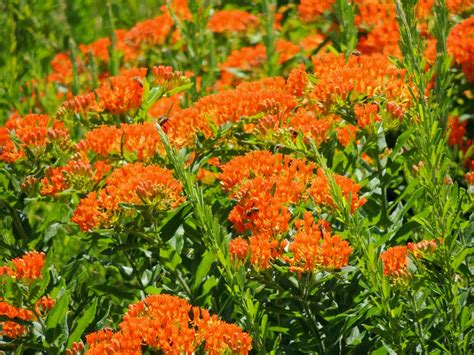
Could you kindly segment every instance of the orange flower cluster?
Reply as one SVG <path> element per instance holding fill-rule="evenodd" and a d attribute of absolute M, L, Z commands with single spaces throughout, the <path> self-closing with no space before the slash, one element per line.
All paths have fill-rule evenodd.
<path fill-rule="evenodd" d="M 350 124 L 346 124 L 341 127 L 338 127 L 336 130 L 337 134 L 337 138 L 340 143 L 343 147 L 347 147 L 351 142 L 355 141 L 358 130 L 359 129 L 355 126 Z"/>
<path fill-rule="evenodd" d="M 41 252 L 32 251 L 27 253 L 21 257 L 11 260 L 12 266 L 4 266 L 0 267 L 0 275 L 8 275 L 17 279 L 34 280 L 40 278 L 45 261 L 45 254 Z"/>
<path fill-rule="evenodd" d="M 221 166 L 222 172 L 218 177 L 224 189 L 230 193 L 230 197 L 237 203 L 228 216 L 238 233 L 252 232 L 248 243 L 239 237 L 230 243 L 229 251 L 234 258 L 245 259 L 250 249 L 250 262 L 255 266 L 261 269 L 268 268 L 272 260 L 281 256 L 286 243 L 281 241 L 281 237 L 288 232 L 289 223 L 291 219 L 290 206 L 308 200 L 308 196 L 313 196 L 313 200 L 316 204 L 334 207 L 335 204 L 330 194 L 328 182 L 322 170 L 318 168 L 318 174 L 314 175 L 315 165 L 307 162 L 279 154 L 272 154 L 267 151 L 257 151 L 235 158 Z M 351 196 L 351 206 L 353 211 L 365 203 L 365 199 L 359 199 L 358 194 L 360 186 L 348 178 L 335 175 L 336 184 L 342 189 L 343 196 L 347 199 Z M 323 241 L 328 248 L 337 248 L 338 239 L 332 239 L 328 238 Z M 336 269 L 338 264 L 332 259 L 332 264 Z M 329 268 L 330 263 L 329 258 L 326 264 Z"/>
<path fill-rule="evenodd" d="M 247 72 L 251 74 L 259 70 L 263 69 L 263 66 L 267 59 L 266 48 L 263 44 L 259 44 L 254 46 L 240 48 L 232 51 L 226 61 L 220 65 L 221 73 L 221 78 L 218 85 L 219 86 L 223 87 L 235 85 L 239 83 L 238 77 L 234 74 L 236 70 L 243 72 Z M 275 49 L 279 56 L 278 60 L 280 64 L 285 63 L 301 51 L 301 47 L 291 42 L 281 39 L 276 41 Z"/>
<path fill-rule="evenodd" d="M 68 164 L 62 167 L 53 168 L 46 170 L 46 176 L 41 181 L 42 186 L 41 190 L 41 194 L 46 195 L 54 195 L 69 188 L 79 191 L 86 192 L 92 190 L 94 186 L 98 184 L 102 179 L 110 170 L 110 165 L 103 161 L 98 161 L 92 165 L 88 162 L 83 160 L 70 160 Z"/>
<path fill-rule="evenodd" d="M 0 276 L 5 275 L 28 283 L 34 280 L 41 278 L 43 269 L 45 262 L 45 253 L 33 251 L 27 253 L 21 257 L 15 258 L 11 260 L 11 266 L 0 266 Z M 0 315 L 12 319 L 8 321 L 0 321 L 0 334 L 7 337 L 14 339 L 19 337 L 26 333 L 26 329 L 24 325 L 18 323 L 14 320 L 30 321 L 35 319 L 33 312 L 29 309 L 19 308 L 12 305 L 6 302 L 0 296 Z M 42 296 L 36 303 L 34 307 L 38 312 L 50 310 L 55 302 L 48 296 Z"/>
<path fill-rule="evenodd" d="M 449 117 L 448 124 L 450 131 L 448 139 L 448 144 L 451 146 L 456 146 L 460 151 L 462 153 L 461 157 L 461 161 L 463 161 L 465 166 L 468 169 L 474 170 L 474 159 L 473 161 L 474 153 L 473 147 L 474 145 L 474 139 L 467 138 L 467 129 L 468 121 L 466 120 L 462 121 L 462 123 L 458 117 Z"/>
<path fill-rule="evenodd" d="M 450 54 L 454 59 L 455 63 L 460 66 L 469 81 L 474 81 L 474 17 L 469 17 L 452 28 L 447 41 L 447 47 Z"/>
<path fill-rule="evenodd" d="M 117 155 L 128 160 L 134 160 L 147 161 L 161 151 L 161 142 L 154 123 L 144 123 L 142 124 L 122 124 L 120 127 L 104 125 L 92 130 L 88 131 L 84 139 L 76 144 L 75 148 L 78 154 L 84 159 L 88 159 L 90 152 L 101 158 L 106 158 L 112 155 Z"/>
<path fill-rule="evenodd" d="M 8 163 L 12 163 L 25 156 L 27 150 L 35 155 L 44 153 L 45 149 L 48 144 L 56 143 L 61 145 L 65 145 L 69 143 L 69 133 L 62 122 L 53 119 L 46 115 L 33 114 L 29 114 L 23 117 L 15 114 L 9 118 L 4 127 L 0 127 L 0 159 Z"/>
<path fill-rule="evenodd" d="M 338 269 L 347 265 L 352 249 L 347 242 L 336 236 L 331 236 L 330 227 L 329 223 L 325 221 L 319 221 L 315 225 L 312 213 L 308 211 L 304 213 L 303 220 L 296 220 L 295 224 L 297 232 L 293 237 L 293 241 L 289 245 L 289 249 L 294 255 L 286 260 L 290 263 L 290 270 L 298 272 L 300 274 L 305 271 L 312 271 L 319 268 L 331 270 Z"/>
<path fill-rule="evenodd" d="M 398 26 L 396 19 L 396 11 L 394 1 L 371 1 L 355 0 L 358 10 L 358 14 L 354 20 L 359 29 L 368 33 L 359 40 L 357 49 L 365 55 L 369 55 L 375 53 L 381 53 L 386 56 L 391 55 L 399 57 L 401 54 L 398 44 L 400 36 Z"/>
<path fill-rule="evenodd" d="M 216 33 L 223 33 L 228 32 L 232 33 L 239 32 L 244 32 L 257 26 L 259 22 L 258 17 L 247 12 L 242 10 L 232 9 L 234 10 L 225 10 L 217 11 L 210 19 L 208 23 L 208 28 L 212 31 Z"/>
<path fill-rule="evenodd" d="M 325 12 L 331 10 L 333 5 L 335 4 L 335 0 L 301 0 L 298 9 L 300 15 L 303 20 L 307 21 L 311 21 L 315 20 Z"/>
<path fill-rule="evenodd" d="M 450 133 L 448 139 L 448 144 L 452 146 L 456 145 L 460 147 L 464 145 L 465 141 L 464 141 L 466 133 L 467 127 L 467 121 L 460 122 L 459 118 L 457 117 L 450 117 L 449 119 L 448 126 L 449 124 Z"/>
<path fill-rule="evenodd" d="M 288 118 L 287 122 L 282 125 L 282 128 L 290 131 L 297 132 L 301 131 L 306 138 L 310 138 L 318 145 L 328 140 L 328 134 L 335 124 L 340 121 L 339 117 L 330 114 L 324 115 L 311 110 L 307 110 L 303 108 L 299 108 L 294 114 Z"/>
<path fill-rule="evenodd" d="M 410 100 L 410 96 L 407 84 L 405 84 L 405 74 L 404 70 L 398 69 L 392 64 L 388 60 L 385 56 L 377 54 L 369 56 L 364 55 L 358 56 L 351 56 L 347 62 L 342 54 L 335 54 L 330 53 L 317 57 L 313 57 L 314 73 L 318 80 L 311 93 L 310 97 L 318 102 L 323 103 L 328 110 L 331 104 L 339 100 L 345 100 L 352 94 L 351 98 L 357 98 L 358 95 L 363 94 L 370 98 L 384 96 L 387 100 L 394 101 L 403 106 L 407 104 Z"/>
<path fill-rule="evenodd" d="M 125 113 L 133 109 L 138 109 L 142 103 L 143 85 L 141 81 L 146 76 L 147 68 L 135 68 L 126 71 L 116 77 L 111 77 L 95 91 L 98 98 L 98 104 L 101 110 L 105 110 L 113 114 L 118 114 Z"/>
<path fill-rule="evenodd" d="M 0 300 L 0 316 L 5 316 L 13 321 L 0 321 L 0 327 L 2 328 L 0 334 L 7 337 L 14 339 L 19 337 L 26 333 L 26 329 L 25 326 L 12 320 L 17 319 L 27 321 L 32 320 L 34 317 L 33 312 L 29 310 L 15 307 L 5 302 Z"/>
<path fill-rule="evenodd" d="M 381 117 L 377 114 L 379 109 L 377 103 L 370 103 L 361 105 L 358 104 L 354 106 L 354 111 L 357 118 L 357 121 L 360 128 L 364 128 L 376 122 L 381 121 Z"/>
<path fill-rule="evenodd" d="M 113 225 L 123 213 L 131 212 L 120 207 L 121 203 L 140 205 L 147 205 L 157 211 L 166 211 L 171 208 L 175 208 L 185 199 L 181 197 L 182 185 L 173 176 L 171 171 L 157 166 L 145 166 L 140 163 L 132 163 L 124 166 L 115 170 L 107 178 L 105 182 L 106 187 L 97 192 L 91 192 L 84 198 L 80 202 L 71 220 L 78 225 L 84 231 L 88 231 L 102 226 L 107 227 Z"/>
<path fill-rule="evenodd" d="M 395 278 L 404 277 L 408 276 L 407 263 L 407 252 L 408 248 L 405 246 L 395 246 L 385 251 L 380 255 L 380 259 L 383 263 L 383 269 L 384 275 L 389 276 Z"/>
<path fill-rule="evenodd" d="M 438 243 L 434 240 L 427 240 L 416 243 L 410 243 L 406 246 L 396 246 L 388 249 L 380 254 L 380 259 L 383 263 L 383 274 L 395 280 L 402 278 L 407 278 L 411 276 L 407 268 L 407 264 L 409 256 L 412 255 L 417 258 L 422 258 L 423 256 L 432 254 L 438 249 Z"/>
<path fill-rule="evenodd" d="M 6 302 L 1 301 L 0 297 L 0 316 L 4 316 L 12 320 L 9 321 L 0 322 L 1 329 L 0 334 L 13 339 L 20 337 L 26 333 L 26 329 L 25 325 L 20 324 L 15 320 L 31 321 L 35 319 L 34 313 L 30 310 L 13 306 Z M 54 306 L 55 302 L 50 296 L 42 296 L 36 303 L 34 307 L 38 314 L 42 314 L 49 310 Z"/>
<path fill-rule="evenodd" d="M 119 330 L 115 333 L 109 329 L 97 331 L 86 336 L 88 348 L 86 354 L 103 354 L 107 353 L 122 354 L 142 354 L 142 347 L 144 346 L 170 354 L 192 353 L 203 344 L 206 352 L 212 354 L 230 353 L 235 354 L 247 354 L 251 349 L 251 338 L 236 325 L 228 324 L 218 319 L 215 315 L 211 316 L 208 311 L 190 305 L 186 300 L 174 296 L 162 294 L 150 296 L 141 301 L 130 306 L 128 311 L 124 316 Z"/>
<path fill-rule="evenodd" d="M 474 171 L 472 171 L 465 174 L 465 180 L 468 186 L 470 186 L 474 185 Z"/>
<path fill-rule="evenodd" d="M 163 45 L 174 28 L 174 24 L 172 18 L 164 5 L 161 14 L 152 19 L 149 19 L 138 23 L 128 31 L 119 29 L 115 31 L 116 43 L 115 49 L 123 54 L 125 62 L 132 63 L 136 62 L 143 53 L 151 47 Z M 101 38 L 90 44 L 86 45 L 83 44 L 78 47 L 86 59 L 76 58 L 79 73 L 84 72 L 89 53 L 92 53 L 95 58 L 106 63 L 109 61 L 109 50 L 111 43 L 109 37 Z M 68 53 L 58 53 L 51 62 L 52 71 L 47 80 L 51 82 L 57 82 L 67 84 L 72 81 L 72 65 L 70 57 Z M 188 12 L 186 3 L 182 4 L 178 1 L 174 1 L 173 8 L 180 13 Z"/>
<path fill-rule="evenodd" d="M 336 207 L 336 204 L 331 195 L 330 186 L 325 172 L 320 168 L 319 168 L 315 177 L 311 181 L 311 186 L 309 187 L 309 191 L 316 204 L 332 207 Z M 336 184 L 340 189 L 344 198 L 347 202 L 350 202 L 351 210 L 353 212 L 366 203 L 366 198 L 359 198 L 358 194 L 361 186 L 348 178 L 340 175 L 335 174 L 334 179 Z"/>
<path fill-rule="evenodd" d="M 171 142 L 178 147 L 193 143 L 196 132 L 200 131 L 208 137 L 212 136 L 211 124 L 219 126 L 227 122 L 235 122 L 239 120 L 243 117 L 251 117 L 259 113 L 263 113 L 274 118 L 285 118 L 296 104 L 294 97 L 287 92 L 286 84 L 283 78 L 278 77 L 276 78 L 268 78 L 253 82 L 240 84 L 236 89 L 228 90 L 204 97 L 197 101 L 193 106 L 175 113 L 171 115 L 167 127 Z M 253 127 L 249 125 L 249 129 Z"/>

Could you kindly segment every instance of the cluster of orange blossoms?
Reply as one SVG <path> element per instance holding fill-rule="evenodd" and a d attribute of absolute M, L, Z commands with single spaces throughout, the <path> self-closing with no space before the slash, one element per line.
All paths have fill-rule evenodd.
<path fill-rule="evenodd" d="M 68 130 L 64 127 L 64 123 L 45 115 L 35 114 L 29 114 L 23 117 L 14 113 L 7 121 L 3 127 L 0 127 L 0 159 L 8 163 L 12 163 L 26 156 L 27 152 L 30 152 L 36 156 L 43 154 L 48 144 L 58 144 L 58 146 L 68 146 L 70 141 Z"/>
<path fill-rule="evenodd" d="M 85 138 L 75 145 L 75 149 L 78 155 L 85 159 L 87 159 L 91 153 L 101 158 L 107 158 L 111 156 L 119 156 L 128 160 L 136 160 L 145 161 L 149 160 L 157 154 L 161 149 L 161 142 L 154 123 L 144 123 L 142 124 L 123 124 L 119 126 L 111 126 L 103 125 L 86 133 Z"/>
<path fill-rule="evenodd" d="M 247 245 L 245 240 L 238 238 L 231 242 L 230 251 L 233 256 L 242 259 L 246 258 L 250 250 L 250 262 L 255 266 L 261 269 L 269 268 L 271 260 L 282 256 L 287 243 L 282 238 L 288 231 L 291 218 L 290 206 L 311 200 L 317 205 L 334 208 L 335 204 L 330 193 L 329 183 L 322 170 L 318 168 L 318 174 L 313 174 L 316 166 L 312 163 L 279 154 L 272 154 L 267 151 L 255 151 L 243 156 L 235 158 L 222 166 L 222 172 L 218 177 L 224 189 L 230 192 L 232 199 L 236 201 L 236 205 L 228 216 L 238 233 L 251 232 Z M 336 183 L 341 188 L 343 195 L 346 199 L 352 196 L 350 201 L 353 211 L 365 203 L 365 199 L 359 199 L 358 194 L 360 187 L 351 180 L 342 176 L 335 176 Z M 328 235 L 322 239 L 322 244 L 337 253 L 337 248 L 331 249 L 330 244 L 331 237 L 335 244 L 346 242 Z M 343 262 L 339 263 L 322 258 L 321 264 L 328 268 L 340 268 Z M 347 261 L 344 253 L 334 257 L 334 261 L 340 257 L 342 261 Z M 299 257 L 294 257 L 294 262 L 302 263 Z M 319 239 L 314 235 L 314 242 L 319 245 Z M 295 241 L 294 248 L 298 248 L 299 242 Z M 346 251 L 350 249 L 342 248 Z"/>
<path fill-rule="evenodd" d="M 67 189 L 71 188 L 77 191 L 86 192 L 94 189 L 95 185 L 97 185 L 110 170 L 110 165 L 103 161 L 98 161 L 92 165 L 88 162 L 84 160 L 71 160 L 64 167 L 51 168 L 47 170 L 45 176 L 41 181 L 42 186 L 41 190 L 41 194 L 46 195 L 54 195 Z"/>
<path fill-rule="evenodd" d="M 466 120 L 461 121 L 458 117 L 450 117 L 448 121 L 448 125 L 450 132 L 448 139 L 448 145 L 457 147 L 462 153 L 462 161 L 464 161 L 464 165 L 470 170 L 474 170 L 474 153 L 473 149 L 474 143 L 474 139 L 469 139 L 467 135 L 467 127 L 468 121 Z"/>
<path fill-rule="evenodd" d="M 412 255 L 417 258 L 421 258 L 425 255 L 431 255 L 438 249 L 438 243 L 434 240 L 426 240 L 416 243 L 410 243 L 406 246 L 396 246 L 388 249 L 379 256 L 383 263 L 383 274 L 395 280 L 407 278 L 411 275 L 407 268 L 407 261 L 409 256 Z"/>
<path fill-rule="evenodd" d="M 208 23 L 208 28 L 212 31 L 216 33 L 226 33 L 245 32 L 256 27 L 258 25 L 259 21 L 258 17 L 247 12 L 246 11 L 234 9 L 235 10 L 224 10 L 218 11 L 214 14 L 213 14 Z"/>
<path fill-rule="evenodd" d="M 15 258 L 11 260 L 11 266 L 0 266 L 0 278 L 3 276 L 11 277 L 18 281 L 29 283 L 37 279 L 41 278 L 43 267 L 45 263 L 45 253 L 33 251 L 27 253 L 21 257 Z M 32 310 L 16 307 L 4 301 L 0 298 L 0 315 L 12 319 L 8 321 L 0 321 L 1 335 L 14 339 L 26 333 L 26 329 L 25 325 L 19 323 L 14 320 L 31 321 L 36 318 Z M 49 296 L 42 296 L 36 303 L 34 307 L 38 314 L 51 309 L 55 303 Z"/>
<path fill-rule="evenodd" d="M 337 54 L 329 53 L 317 57 L 313 57 L 314 74 L 318 80 L 310 95 L 311 98 L 325 104 L 325 108 L 329 108 L 331 103 L 341 99 L 344 100 L 350 96 L 352 99 L 356 99 L 358 95 L 363 94 L 368 98 L 373 98 L 382 96 L 388 101 L 394 101 L 403 106 L 407 105 L 410 100 L 409 88 L 405 81 L 405 71 L 397 68 L 384 56 L 379 54 L 355 56 L 350 56 L 347 62 L 342 54 Z"/>
<path fill-rule="evenodd" d="M 251 338 L 237 326 L 220 320 L 214 315 L 210 315 L 208 311 L 197 307 L 193 307 L 185 300 L 174 296 L 162 294 L 150 296 L 141 301 L 130 306 L 120 325 L 120 329 L 116 333 L 109 329 L 97 331 L 86 336 L 88 349 L 86 354 L 142 354 L 142 350 L 145 346 L 150 349 L 159 350 L 167 354 L 173 354 L 192 353 L 204 344 L 205 353 L 214 354 L 230 353 L 235 354 L 247 354 L 251 349 Z"/>
<path fill-rule="evenodd" d="M 143 99 L 144 85 L 148 70 L 147 68 L 133 68 L 122 71 L 118 76 L 106 78 L 94 92 L 82 94 L 71 98 L 63 103 L 58 111 L 59 116 L 65 112 L 80 113 L 108 113 L 118 115 L 138 110 L 142 104 Z M 171 67 L 163 66 L 156 66 L 151 69 L 155 77 L 154 83 L 160 85 L 164 90 L 171 89 L 176 85 L 181 84 L 184 80 L 184 75 L 178 71 L 173 71 Z M 171 97 L 163 97 L 155 103 L 150 110 L 156 114 L 156 111 L 168 112 L 179 107 L 179 101 Z"/>
<path fill-rule="evenodd" d="M 253 73 L 259 69 L 262 70 L 267 58 L 266 46 L 258 43 L 257 45 L 238 49 L 232 51 L 224 63 L 220 64 L 221 73 L 221 77 L 217 86 L 220 87 L 236 86 L 239 82 L 238 77 L 234 74 L 236 70 L 246 73 Z M 276 53 L 278 54 L 278 62 L 282 64 L 294 57 L 302 48 L 294 43 L 281 39 L 276 41 L 275 46 Z"/>
<path fill-rule="evenodd" d="M 114 49 L 122 54 L 125 63 L 134 65 L 153 47 L 164 45 L 170 37 L 173 43 L 180 39 L 180 33 L 176 28 L 172 17 L 167 7 L 163 6 L 159 15 L 154 18 L 139 22 L 129 30 L 120 29 L 115 31 L 116 44 Z M 215 12 L 209 20 L 208 27 L 213 33 L 243 33 L 258 26 L 259 22 L 258 17 L 242 10 L 221 10 Z M 77 58 L 76 67 L 80 74 L 85 71 L 87 61 L 90 53 L 99 61 L 106 63 L 110 60 L 109 51 L 111 44 L 110 37 L 99 39 L 88 45 L 81 44 L 79 48 L 83 58 Z M 67 53 L 58 53 L 51 62 L 52 72 L 48 77 L 48 81 L 66 84 L 72 83 L 73 73 L 71 59 Z M 186 1 L 174 0 L 171 5 L 172 10 L 180 19 L 192 20 Z"/>
<path fill-rule="evenodd" d="M 78 225 L 84 231 L 89 231 L 95 228 L 111 226 L 122 216 L 127 213 L 134 213 L 129 210 L 123 209 L 119 204 L 147 205 L 155 211 L 161 212 L 177 206 L 185 200 L 181 195 L 182 187 L 181 183 L 174 178 L 171 171 L 157 166 L 145 166 L 141 163 L 133 163 L 114 170 L 105 180 L 105 187 L 97 192 L 91 192 L 84 198 L 80 202 L 71 220 Z"/>
<path fill-rule="evenodd" d="M 448 50 L 457 65 L 461 66 L 462 70 L 469 81 L 474 81 L 474 17 L 470 17 L 453 27 L 449 35 L 447 43 Z"/>
<path fill-rule="evenodd" d="M 302 19 L 306 21 L 312 21 L 316 20 L 325 12 L 331 10 L 333 5 L 335 4 L 335 0 L 301 0 L 298 6 L 298 11 Z"/>
<path fill-rule="evenodd" d="M 284 78 L 278 77 L 264 79 L 254 82 L 240 84 L 237 88 L 220 92 L 201 98 L 192 106 L 171 115 L 166 127 L 172 143 L 179 147 L 193 144 L 196 132 L 203 132 L 208 138 L 213 135 L 212 124 L 219 126 L 227 122 L 236 122 L 245 117 L 251 117 L 260 113 L 266 114 L 276 120 L 280 117 L 287 117 L 291 110 L 296 104 L 294 97 L 287 92 Z M 249 129 L 254 126 L 248 125 Z"/>
<path fill-rule="evenodd" d="M 26 253 L 23 257 L 11 259 L 12 266 L 4 266 L 0 267 L 0 275 L 8 275 L 17 279 L 23 279 L 32 280 L 37 279 L 41 277 L 41 273 L 45 262 L 45 254 L 41 252 L 34 251 Z"/>
<path fill-rule="evenodd" d="M 290 265 L 290 270 L 300 273 L 306 271 L 311 271 L 319 268 L 330 269 L 339 269 L 347 265 L 352 249 L 346 241 L 337 236 L 332 236 L 330 224 L 322 219 L 318 223 L 314 223 L 314 218 L 311 212 L 304 212 L 303 220 L 295 220 L 296 233 L 293 237 L 293 241 L 289 245 L 289 249 L 294 256 L 286 258 Z"/>

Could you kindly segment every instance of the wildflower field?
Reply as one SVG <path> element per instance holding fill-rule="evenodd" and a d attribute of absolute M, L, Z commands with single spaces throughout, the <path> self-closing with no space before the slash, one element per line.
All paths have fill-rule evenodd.
<path fill-rule="evenodd" d="M 238 1 L 198 0 L 3 0 L 0 9 L 0 354 L 470 354 L 474 348 L 474 238 L 474 0 L 242 0 Z"/>

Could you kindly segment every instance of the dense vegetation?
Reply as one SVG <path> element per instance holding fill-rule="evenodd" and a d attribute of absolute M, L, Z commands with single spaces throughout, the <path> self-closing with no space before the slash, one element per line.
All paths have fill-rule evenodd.
<path fill-rule="evenodd" d="M 10 0 L 0 4 L 0 352 L 23 354 L 285 353 L 466 354 L 474 347 L 472 277 L 473 265 L 474 131 L 474 4 L 472 0 L 303 0 L 299 1 L 135 0 L 54 0 L 32 1 Z"/>

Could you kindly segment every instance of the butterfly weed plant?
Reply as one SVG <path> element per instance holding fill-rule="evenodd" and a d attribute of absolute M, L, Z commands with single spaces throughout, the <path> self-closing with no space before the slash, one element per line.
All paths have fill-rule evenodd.
<path fill-rule="evenodd" d="M 0 68 L 0 351 L 7 353 L 87 354 L 222 353 L 281 353 L 466 354 L 473 347 L 472 286 L 474 164 L 473 159 L 473 2 L 445 0 L 349 1 L 344 0 L 258 1 L 217 1 L 197 0 L 76 2 L 51 0 L 40 2 L 11 1 L 0 5 L 1 41 Z"/>

